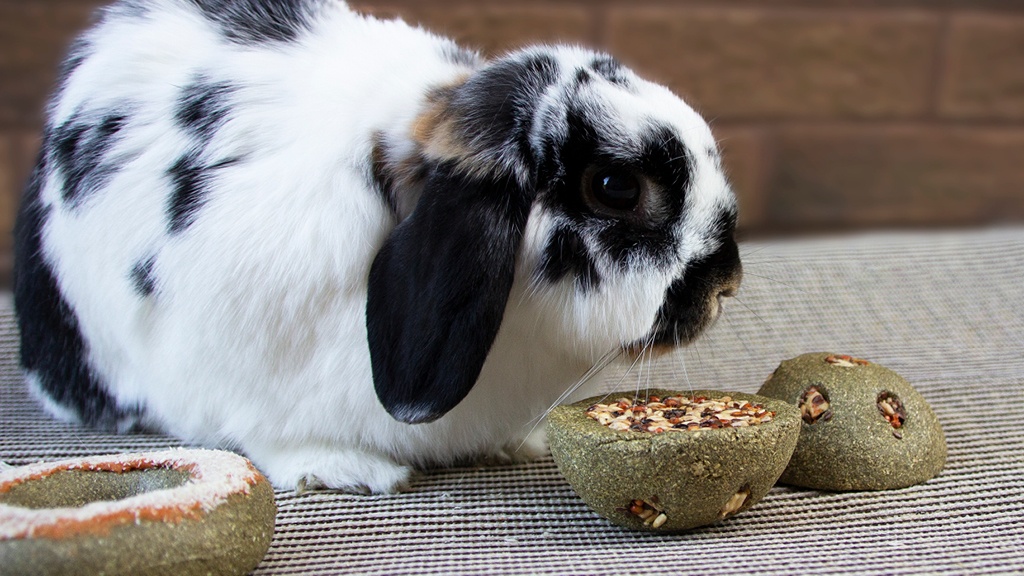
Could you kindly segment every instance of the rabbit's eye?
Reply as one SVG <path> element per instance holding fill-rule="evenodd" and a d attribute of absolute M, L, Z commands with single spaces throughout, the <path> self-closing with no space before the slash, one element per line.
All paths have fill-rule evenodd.
<path fill-rule="evenodd" d="M 621 211 L 629 211 L 636 207 L 640 201 L 642 189 L 639 179 L 630 171 L 619 168 L 605 168 L 597 171 L 591 181 L 591 190 L 596 201 L 609 208 Z"/>

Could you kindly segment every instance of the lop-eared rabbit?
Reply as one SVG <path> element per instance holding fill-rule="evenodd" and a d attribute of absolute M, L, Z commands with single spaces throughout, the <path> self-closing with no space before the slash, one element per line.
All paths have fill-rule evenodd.
<path fill-rule="evenodd" d="M 535 46 L 487 60 L 421 28 L 362 16 L 335 0 L 124 0 L 100 12 L 96 25 L 73 45 L 50 105 L 41 155 L 25 194 L 16 229 L 16 300 L 24 368 L 39 399 L 57 417 L 111 430 L 157 429 L 193 443 L 242 451 L 279 487 L 315 485 L 348 490 L 391 491 L 403 485 L 414 468 L 512 453 L 540 415 L 602 357 L 621 350 L 626 358 L 689 343 L 719 315 L 721 300 L 737 289 L 741 269 L 734 235 L 736 205 L 707 122 L 668 89 L 640 78 L 609 55 L 569 46 Z"/>

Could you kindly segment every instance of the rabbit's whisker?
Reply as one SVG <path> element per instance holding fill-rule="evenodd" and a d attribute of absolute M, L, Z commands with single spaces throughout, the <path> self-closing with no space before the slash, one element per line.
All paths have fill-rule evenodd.
<path fill-rule="evenodd" d="M 634 404 L 639 400 L 641 390 L 643 389 L 642 382 L 644 378 L 644 364 L 648 365 L 647 374 L 647 384 L 649 389 L 651 365 L 653 361 L 653 352 L 652 348 L 654 336 L 652 335 L 645 340 L 643 345 L 634 364 L 640 361 L 640 367 L 637 373 L 637 377 L 633 400 Z"/>
<path fill-rule="evenodd" d="M 687 389 L 692 395 L 693 387 L 689 377 L 685 359 L 683 354 L 677 354 L 677 365 L 681 368 L 683 373 L 683 378 Z"/>
<path fill-rule="evenodd" d="M 526 440 L 547 417 L 553 409 L 562 403 L 581 387 L 591 380 L 598 374 L 619 357 L 623 352 L 622 348 L 616 347 L 602 355 L 580 378 L 577 382 L 567 388 L 547 409 L 527 423 L 532 425 L 529 431 L 524 436 L 524 438 L 515 451 L 521 449 Z"/>
<path fill-rule="evenodd" d="M 739 298 L 734 296 L 734 300 L 754 316 L 757 320 L 761 322 L 770 333 L 774 333 L 774 328 L 761 316 L 751 307 Z"/>
<path fill-rule="evenodd" d="M 756 274 L 748 271 L 744 271 L 744 275 L 751 276 L 773 282 L 802 293 L 807 293 L 807 291 L 799 287 L 772 277 Z"/>
<path fill-rule="evenodd" d="M 772 247 L 772 246 L 767 244 L 756 248 L 752 248 L 748 246 L 744 245 L 739 246 L 741 250 L 740 254 L 743 259 L 759 253 Z"/>

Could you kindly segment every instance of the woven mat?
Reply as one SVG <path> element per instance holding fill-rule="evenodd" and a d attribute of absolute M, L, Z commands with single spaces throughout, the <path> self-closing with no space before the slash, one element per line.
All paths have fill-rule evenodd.
<path fill-rule="evenodd" d="M 1024 228 L 972 232 L 892 234 L 744 245 L 746 276 L 738 299 L 711 332 L 695 346 L 652 365 L 607 370 L 605 386 L 672 383 L 706 388 L 754 392 L 780 360 L 809 351 L 827 350 L 869 358 L 904 374 L 928 399 L 945 427 L 950 457 L 942 475 L 920 486 L 887 492 L 831 493 L 777 486 L 755 507 L 722 523 L 678 535 L 641 534 L 614 527 L 590 511 L 565 483 L 550 458 L 528 464 L 427 471 L 420 475 L 409 493 L 385 496 L 278 493 L 279 514 L 273 545 L 256 574 L 683 574 L 776 573 L 993 574 L 1024 573 Z M 9 301 L 0 302 L 0 460 L 15 464 L 91 454 L 156 449 L 180 444 L 164 436 L 108 436 L 57 423 L 48 417 L 27 397 L 16 364 L 16 346 Z"/>

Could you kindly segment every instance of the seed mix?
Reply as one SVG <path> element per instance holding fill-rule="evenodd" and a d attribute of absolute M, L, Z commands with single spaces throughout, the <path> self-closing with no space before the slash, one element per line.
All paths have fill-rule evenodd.
<path fill-rule="evenodd" d="M 775 415 L 773 411 L 766 410 L 764 406 L 736 400 L 727 395 L 717 399 L 678 395 L 668 397 L 650 396 L 646 402 L 621 398 L 610 404 L 598 403 L 591 406 L 586 410 L 587 416 L 614 430 L 644 432 L 657 434 L 668 432 L 691 431 L 695 430 L 746 427 L 770 422 Z"/>
<path fill-rule="evenodd" d="M 816 386 L 810 386 L 804 392 L 801 397 L 799 404 L 803 421 L 809 424 L 813 424 L 819 420 L 826 421 L 831 420 L 833 414 L 830 403 Z"/>

